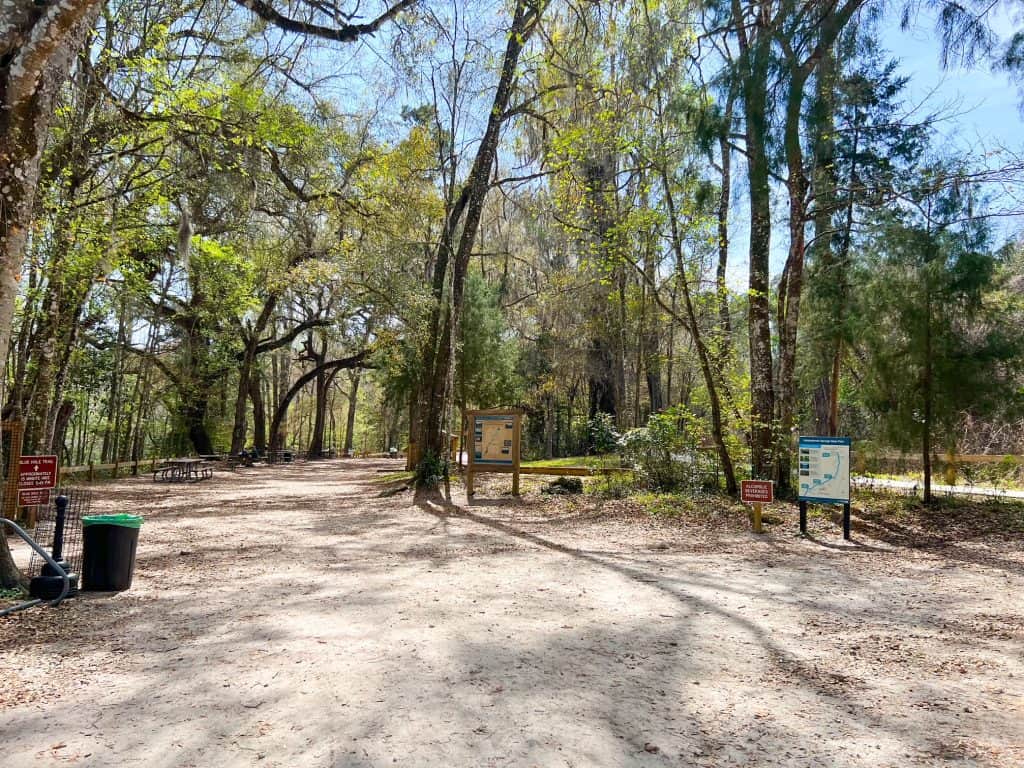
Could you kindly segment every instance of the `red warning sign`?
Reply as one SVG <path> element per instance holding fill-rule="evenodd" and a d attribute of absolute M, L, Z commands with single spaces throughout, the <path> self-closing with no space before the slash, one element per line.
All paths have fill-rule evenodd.
<path fill-rule="evenodd" d="M 19 491 L 31 489 L 50 489 L 56 487 L 57 481 L 57 455 L 47 455 L 45 456 L 24 456 L 20 458 L 18 487 Z"/>
<path fill-rule="evenodd" d="M 771 503 L 773 500 L 773 482 L 761 480 L 743 480 L 741 483 L 741 501 L 744 503 Z"/>

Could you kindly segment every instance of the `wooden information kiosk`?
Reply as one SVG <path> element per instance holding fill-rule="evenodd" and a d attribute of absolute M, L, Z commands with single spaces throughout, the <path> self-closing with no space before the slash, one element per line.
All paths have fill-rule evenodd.
<path fill-rule="evenodd" d="M 485 472 L 513 474 L 513 494 L 519 496 L 519 488 L 522 412 L 514 409 L 467 410 L 467 445 L 469 445 L 466 475 L 467 496 L 474 496 L 474 475 Z"/>

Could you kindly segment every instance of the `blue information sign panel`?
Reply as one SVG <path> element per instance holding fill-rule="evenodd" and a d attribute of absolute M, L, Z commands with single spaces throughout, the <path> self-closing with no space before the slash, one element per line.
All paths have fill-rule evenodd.
<path fill-rule="evenodd" d="M 851 442 L 850 438 L 833 437 L 808 437 L 801 436 L 799 440 L 798 461 L 799 485 L 799 500 L 809 502 L 847 504 L 850 500 L 850 454 Z"/>

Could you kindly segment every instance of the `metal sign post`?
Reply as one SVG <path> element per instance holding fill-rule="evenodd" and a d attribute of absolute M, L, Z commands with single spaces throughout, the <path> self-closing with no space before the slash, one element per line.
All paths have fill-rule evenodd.
<path fill-rule="evenodd" d="M 817 503 L 843 506 L 843 537 L 848 541 L 850 537 L 850 457 L 851 439 L 844 437 L 830 437 L 800 436 L 798 450 L 800 527 L 801 536 L 807 534 L 807 503 Z"/>

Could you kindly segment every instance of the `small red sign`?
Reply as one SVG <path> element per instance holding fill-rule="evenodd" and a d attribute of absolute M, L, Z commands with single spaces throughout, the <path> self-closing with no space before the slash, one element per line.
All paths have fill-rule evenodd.
<path fill-rule="evenodd" d="M 758 480 L 743 480 L 741 483 L 741 501 L 744 503 L 771 503 L 774 497 L 773 490 L 774 486 L 772 481 Z"/>
<path fill-rule="evenodd" d="M 57 481 L 57 456 L 53 455 L 45 456 L 24 456 L 19 459 L 19 477 L 18 486 L 19 490 L 28 489 L 48 489 L 56 487 Z"/>
<path fill-rule="evenodd" d="M 19 490 L 18 501 L 18 506 L 22 507 L 44 505 L 49 505 L 50 501 L 50 489 L 32 488 L 34 489 Z"/>

